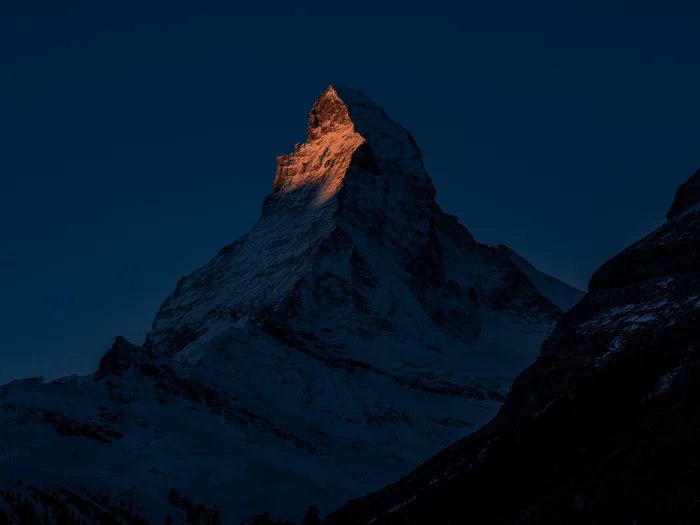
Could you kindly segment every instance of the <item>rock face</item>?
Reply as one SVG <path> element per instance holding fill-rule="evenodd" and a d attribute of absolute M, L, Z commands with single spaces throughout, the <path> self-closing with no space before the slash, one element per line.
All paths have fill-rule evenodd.
<path fill-rule="evenodd" d="M 685 211 L 697 204 L 700 200 L 700 170 L 698 170 L 683 184 L 678 189 L 673 202 L 667 214 L 667 219 L 671 219 L 680 213 Z"/>
<path fill-rule="evenodd" d="M 393 485 L 351 503 L 327 517 L 327 525 L 371 523 L 452 524 L 551 524 L 687 524 L 700 522 L 700 412 L 696 409 L 700 400 L 700 328 L 700 261 L 697 254 L 700 243 L 700 205 L 692 194 L 697 173 L 679 190 L 668 222 L 603 265 L 590 280 L 590 293 L 565 315 L 543 345 L 540 358 L 519 376 L 497 417 L 476 432 L 450 446 Z"/>
<path fill-rule="evenodd" d="M 472 432 L 495 414 L 516 374 L 535 359 L 539 346 L 565 311 L 584 294 L 536 270 L 509 248 L 479 245 L 455 217 L 445 214 L 435 202 L 435 190 L 423 165 L 421 152 L 410 134 L 360 91 L 332 85 L 315 103 L 309 116 L 308 141 L 279 158 L 272 192 L 263 203 L 262 216 L 252 230 L 181 281 L 159 310 L 146 341 L 140 348 L 118 338 L 94 376 L 68 378 L 49 384 L 33 381 L 14 382 L 0 390 L 2 472 L 25 483 L 11 489 L 61 508 L 77 498 L 88 499 L 106 513 L 123 501 L 128 511 L 158 523 L 169 514 L 177 524 L 199 507 L 229 523 L 263 511 L 298 518 L 314 503 L 325 513 L 346 501 L 390 482 L 457 439 Z"/>
<path fill-rule="evenodd" d="M 100 361 L 96 376 L 100 378 L 111 376 L 118 376 L 132 369 L 138 354 L 138 348 L 127 340 L 121 336 L 117 337 L 112 347 L 105 354 Z"/>

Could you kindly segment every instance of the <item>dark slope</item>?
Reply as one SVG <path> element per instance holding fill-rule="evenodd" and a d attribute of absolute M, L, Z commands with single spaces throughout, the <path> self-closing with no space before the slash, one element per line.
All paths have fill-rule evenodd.
<path fill-rule="evenodd" d="M 590 293 L 564 316 L 542 348 L 541 356 L 518 379 L 496 418 L 480 430 L 449 447 L 397 483 L 346 505 L 325 519 L 328 525 L 364 523 L 439 524 L 681 524 L 700 523 L 700 276 L 700 195 L 692 191 L 692 179 L 679 189 L 668 222 L 603 265 L 590 280 Z"/>

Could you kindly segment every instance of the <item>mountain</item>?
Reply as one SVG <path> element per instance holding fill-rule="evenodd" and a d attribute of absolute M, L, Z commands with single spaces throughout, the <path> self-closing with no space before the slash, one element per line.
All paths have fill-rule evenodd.
<path fill-rule="evenodd" d="M 476 432 L 445 449 L 399 481 L 379 491 L 349 503 L 326 518 L 326 525 L 375 523 L 379 525 L 406 523 L 439 525 L 455 523 L 488 524 L 683 524 L 700 523 L 700 388 L 700 194 L 700 170 L 680 187 L 663 225 L 601 266 L 590 280 L 589 293 L 559 321 L 551 336 L 544 342 L 539 358 L 519 376 L 496 418 Z"/>
<path fill-rule="evenodd" d="M 298 519 L 312 503 L 326 512 L 350 499 L 385 485 L 493 417 L 517 373 L 534 360 L 540 345 L 562 314 L 584 294 L 540 272 L 507 247 L 480 245 L 455 217 L 444 213 L 435 202 L 435 189 L 422 163 L 422 154 L 411 134 L 360 91 L 332 85 L 317 99 L 309 115 L 308 140 L 278 158 L 272 193 L 264 200 L 261 217 L 252 230 L 181 281 L 160 308 L 144 344 L 138 347 L 119 337 L 93 374 L 46 383 L 40 380 L 14 381 L 0 390 L 0 459 L 7 513 L 49 511 L 49 520 L 71 513 L 90 519 L 162 522 L 168 514 L 175 523 L 237 523 L 246 516 L 266 511 Z"/>

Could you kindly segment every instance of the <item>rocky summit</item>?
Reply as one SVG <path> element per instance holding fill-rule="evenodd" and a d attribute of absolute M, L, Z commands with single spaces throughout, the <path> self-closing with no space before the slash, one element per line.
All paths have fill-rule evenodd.
<path fill-rule="evenodd" d="M 350 503 L 327 518 L 327 525 L 376 524 L 448 525 L 457 523 L 482 524 L 598 524 L 675 525 L 700 523 L 700 388 L 700 258 L 700 196 L 696 174 L 678 190 L 666 223 L 601 266 L 590 280 L 589 293 L 567 313 L 544 343 L 539 358 L 519 376 L 496 418 L 477 431 L 447 448 L 396 483 Z"/>
<path fill-rule="evenodd" d="M 83 523 L 239 523 L 244 517 L 268 511 L 279 517 L 299 519 L 313 503 L 325 513 L 355 497 L 394 481 L 446 446 L 476 430 L 496 414 L 517 373 L 536 359 L 540 345 L 564 313 L 584 294 L 540 272 L 507 247 L 480 245 L 456 218 L 443 212 L 435 201 L 435 190 L 422 162 L 422 154 L 411 134 L 360 91 L 332 85 L 318 98 L 309 115 L 307 142 L 278 158 L 272 193 L 264 200 L 261 217 L 253 229 L 179 283 L 157 312 L 151 332 L 140 347 L 118 337 L 93 375 L 46 382 L 39 380 L 14 381 L 0 389 L 0 522 Z"/>

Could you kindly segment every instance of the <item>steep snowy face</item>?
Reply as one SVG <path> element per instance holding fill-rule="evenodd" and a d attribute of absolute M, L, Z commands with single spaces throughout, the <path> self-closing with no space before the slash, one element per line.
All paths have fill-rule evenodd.
<path fill-rule="evenodd" d="M 365 278 L 365 285 L 372 286 L 367 265 L 357 245 L 369 240 L 381 244 L 382 257 L 403 273 L 420 270 L 417 258 L 424 256 L 435 236 L 431 229 L 435 190 L 423 166 L 421 153 L 411 135 L 360 91 L 332 85 L 318 98 L 309 115 L 308 141 L 295 147 L 293 153 L 280 156 L 272 193 L 264 200 L 262 218 L 246 236 L 226 248 L 206 266 L 181 281 L 156 316 L 150 341 L 162 351 L 171 355 L 213 328 L 238 323 L 242 326 L 264 313 L 295 315 L 292 306 L 311 285 L 317 308 L 354 288 L 356 300 L 361 294 L 354 285 Z M 300 281 L 311 276 L 314 283 Z"/>

